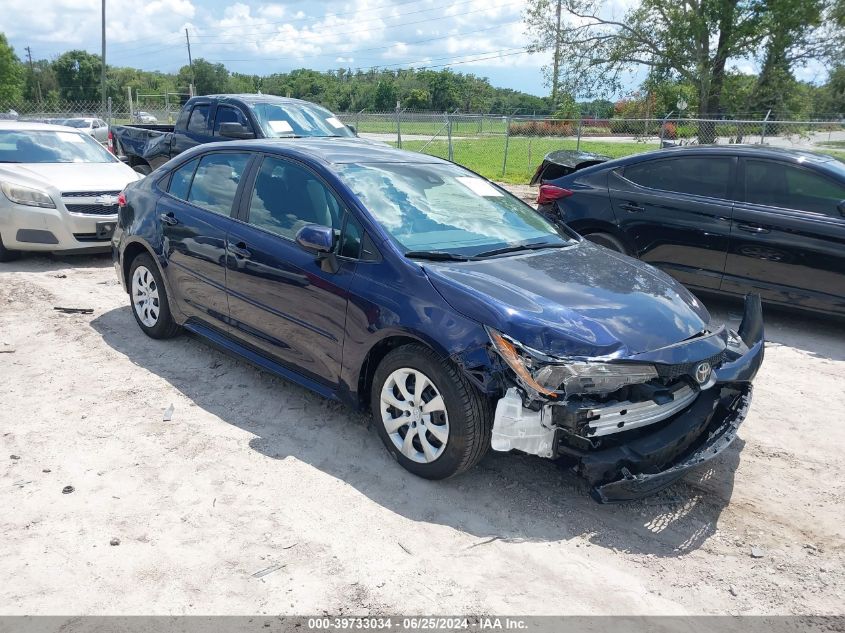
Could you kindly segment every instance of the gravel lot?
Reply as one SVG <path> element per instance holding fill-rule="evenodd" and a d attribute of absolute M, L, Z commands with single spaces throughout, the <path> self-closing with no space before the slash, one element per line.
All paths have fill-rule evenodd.
<path fill-rule="evenodd" d="M 135 324 L 108 257 L 32 256 L 0 267 L 0 530 L 0 611 L 4 614 L 360 614 L 369 613 L 620 614 L 843 614 L 845 512 L 845 340 L 841 323 L 767 311 L 767 357 L 757 381 L 752 411 L 732 449 L 706 469 L 656 497 L 621 506 L 596 506 L 579 480 L 554 463 L 537 458 L 491 453 L 469 474 L 443 482 L 428 482 L 409 475 L 388 457 L 368 419 L 220 353 L 187 335 L 164 343 L 146 338 Z M 717 316 L 737 322 L 739 305 L 705 300 Z M 63 314 L 53 306 L 93 307 L 93 314 Z M 162 419 L 172 403 L 172 421 Z"/>

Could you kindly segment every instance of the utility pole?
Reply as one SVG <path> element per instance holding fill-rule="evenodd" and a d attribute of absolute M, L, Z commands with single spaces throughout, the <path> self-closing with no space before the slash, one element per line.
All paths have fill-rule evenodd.
<path fill-rule="evenodd" d="M 195 80 L 194 72 L 192 62 L 190 42 L 188 28 L 186 28 L 185 31 L 189 64 L 191 75 L 191 84 L 189 90 L 190 96 L 193 97 Z"/>
<path fill-rule="evenodd" d="M 555 43 L 553 63 L 552 92 L 551 96 L 552 100 L 552 107 L 556 109 L 558 100 L 559 82 L 559 71 L 561 55 L 561 22 L 562 0 L 556 0 L 556 15 L 555 38 Z"/>
<path fill-rule="evenodd" d="M 101 116 L 104 117 L 106 110 L 106 101 L 107 97 L 106 92 L 106 0 L 102 0 L 101 6 L 102 8 L 101 33 L 101 63 Z"/>
<path fill-rule="evenodd" d="M 29 68 L 31 85 L 34 84 L 37 99 L 40 105 L 41 99 L 40 82 L 37 81 L 35 77 L 35 73 L 32 59 L 32 55 L 30 46 L 26 46 L 25 49 L 27 53 L 28 64 Z"/>

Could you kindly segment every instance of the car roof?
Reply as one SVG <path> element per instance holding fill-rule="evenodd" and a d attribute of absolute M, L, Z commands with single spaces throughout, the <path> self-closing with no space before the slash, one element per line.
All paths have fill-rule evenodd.
<path fill-rule="evenodd" d="M 364 164 L 379 163 L 452 164 L 447 161 L 434 156 L 398 149 L 385 145 L 373 143 L 357 138 L 340 138 L 336 137 L 322 138 L 309 138 L 287 139 L 255 139 L 243 141 L 225 141 L 200 146 L 206 149 L 247 149 L 252 151 L 273 153 L 312 159 L 327 164 L 346 164 L 353 163 Z"/>
<path fill-rule="evenodd" d="M 71 127 L 48 123 L 21 121 L 0 121 L 0 130 L 27 131 L 36 131 L 40 130 L 53 131 L 64 131 L 76 133 L 80 133 L 79 129 Z"/>
<path fill-rule="evenodd" d="M 769 158 L 794 162 L 801 162 L 824 163 L 836 160 L 834 157 L 808 150 L 747 144 L 728 144 L 724 145 L 694 145 L 670 147 L 634 155 L 626 158 L 635 159 L 652 159 L 664 157 L 668 158 L 682 156 L 719 155 L 744 156 L 752 156 L 758 158 Z"/>
<path fill-rule="evenodd" d="M 300 99 L 264 94 L 254 93 L 244 93 L 240 94 L 213 94 L 194 97 L 191 100 L 200 100 L 204 99 L 213 100 L 223 103 L 227 101 L 236 102 L 241 102 L 247 104 L 267 103 L 288 104 L 301 104 L 320 107 L 312 102 Z"/>

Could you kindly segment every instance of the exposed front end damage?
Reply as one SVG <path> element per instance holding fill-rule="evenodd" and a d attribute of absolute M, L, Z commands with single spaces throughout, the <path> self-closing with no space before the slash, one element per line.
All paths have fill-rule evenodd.
<path fill-rule="evenodd" d="M 758 295 L 747 296 L 744 317 L 737 333 L 722 327 L 663 348 L 620 358 L 551 358 L 491 330 L 492 345 L 507 367 L 507 389 L 497 404 L 492 433 L 492 449 L 502 451 L 516 450 L 545 457 L 566 459 L 592 487 L 592 496 L 601 503 L 632 500 L 657 492 L 680 478 L 689 470 L 719 455 L 733 441 L 751 403 L 752 383 L 764 355 L 762 311 Z"/>

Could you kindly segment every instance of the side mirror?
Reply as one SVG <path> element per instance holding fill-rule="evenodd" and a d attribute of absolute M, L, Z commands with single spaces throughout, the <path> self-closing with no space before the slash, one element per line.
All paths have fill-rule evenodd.
<path fill-rule="evenodd" d="M 837 208 L 841 216 L 845 217 L 845 200 L 842 200 L 837 206 Z"/>
<path fill-rule="evenodd" d="M 321 269 L 325 272 L 336 273 L 339 268 L 339 265 L 335 254 L 333 250 L 334 246 L 334 230 L 330 227 L 313 224 L 309 224 L 299 229 L 294 240 L 301 246 L 317 253 L 317 259 L 321 264 Z"/>
<path fill-rule="evenodd" d="M 225 123 L 221 123 L 219 130 L 220 136 L 236 139 L 250 139 L 255 138 L 255 133 L 249 130 L 242 124 L 235 122 L 227 122 Z"/>
<path fill-rule="evenodd" d="M 332 251 L 334 244 L 334 232 L 332 228 L 325 226 L 313 224 L 309 224 L 300 228 L 295 237 L 297 243 L 305 248 L 321 253 L 327 253 Z"/>
<path fill-rule="evenodd" d="M 351 124 L 347 124 L 346 126 L 356 137 L 358 136 L 358 132 L 356 127 L 355 126 Z"/>

